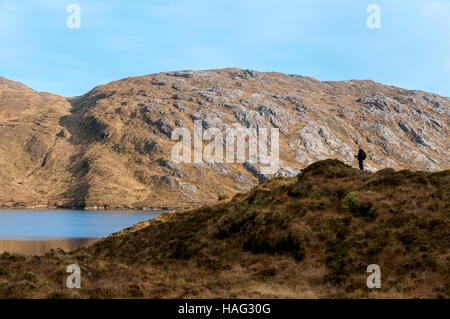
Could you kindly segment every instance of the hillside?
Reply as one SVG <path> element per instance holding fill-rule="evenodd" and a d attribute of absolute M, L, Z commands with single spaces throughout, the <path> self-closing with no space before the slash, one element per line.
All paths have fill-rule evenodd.
<path fill-rule="evenodd" d="M 174 164 L 170 159 L 170 152 L 176 142 L 169 139 L 175 128 L 185 127 L 192 133 L 194 120 L 200 120 L 204 128 L 217 127 L 223 131 L 228 127 L 275 127 L 280 129 L 280 167 L 275 176 L 294 176 L 310 163 L 327 158 L 336 158 L 350 165 L 355 165 L 353 156 L 357 149 L 354 141 L 359 140 L 369 155 L 366 166 L 369 171 L 390 167 L 435 171 L 448 169 L 450 142 L 448 131 L 450 99 L 435 94 L 392 87 L 369 81 L 322 82 L 302 76 L 234 69 L 201 71 L 180 71 L 128 78 L 97 87 L 80 97 L 68 98 L 35 91 L 18 83 L 0 77 L 0 207 L 146 208 L 151 207 L 192 207 L 214 203 L 219 196 L 224 197 L 251 190 L 258 181 L 270 177 L 263 174 L 260 166 L 246 163 L 224 163 Z"/>
<path fill-rule="evenodd" d="M 110 236 L 87 248 L 81 248 L 72 252 L 52 251 L 44 256 L 27 257 L 7 254 L 0 255 L 0 297 L 97 298 L 113 297 L 188 298 L 196 297 L 251 298 L 341 298 L 345 297 L 396 298 L 450 298 L 449 272 L 450 258 L 449 251 L 450 171 L 428 172 L 386 169 L 373 173 L 359 171 L 337 160 L 324 160 L 310 165 L 296 178 L 279 177 L 263 181 L 248 193 L 235 195 L 232 199 L 189 211 L 167 212 L 156 218 Z M 65 267 L 72 263 L 80 264 L 83 273 L 81 289 L 65 289 Z M 381 269 L 381 289 L 370 290 L 366 286 L 368 264 L 378 264 Z"/>

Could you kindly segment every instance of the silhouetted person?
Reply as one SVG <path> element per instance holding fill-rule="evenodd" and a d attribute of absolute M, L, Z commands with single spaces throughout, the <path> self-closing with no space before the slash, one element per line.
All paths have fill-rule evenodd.
<path fill-rule="evenodd" d="M 361 170 L 364 170 L 363 163 L 367 156 L 365 152 L 364 151 L 360 145 L 358 153 L 355 157 L 358 161 L 359 167 Z"/>

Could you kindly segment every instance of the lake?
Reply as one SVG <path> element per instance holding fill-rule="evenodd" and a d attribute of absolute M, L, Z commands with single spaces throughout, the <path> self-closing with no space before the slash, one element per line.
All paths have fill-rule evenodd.
<path fill-rule="evenodd" d="M 82 246 L 91 244 L 100 238 L 104 237 L 140 222 L 151 219 L 159 215 L 162 212 L 150 211 L 100 211 L 78 210 L 15 210 L 0 210 L 0 253 L 5 251 L 33 255 L 35 254 L 40 255 L 52 248 L 61 248 L 65 250 L 70 250 Z"/>

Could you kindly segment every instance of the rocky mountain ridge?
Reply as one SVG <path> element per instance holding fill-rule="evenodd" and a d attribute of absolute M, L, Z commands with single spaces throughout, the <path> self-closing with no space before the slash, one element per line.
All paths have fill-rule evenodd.
<path fill-rule="evenodd" d="M 170 140 L 175 128 L 187 128 L 190 132 L 194 132 L 194 121 L 201 121 L 203 129 L 218 128 L 222 131 L 233 127 L 256 128 L 278 128 L 280 133 L 280 166 L 275 176 L 294 176 L 310 163 L 327 158 L 335 158 L 355 166 L 356 141 L 360 142 L 368 154 L 367 169 L 373 171 L 388 167 L 396 169 L 444 170 L 450 167 L 448 123 L 449 119 L 450 99 L 436 94 L 403 89 L 368 81 L 321 82 L 307 77 L 270 72 L 235 69 L 201 71 L 177 71 L 124 79 L 99 86 L 82 96 L 70 98 L 35 91 L 19 83 L 0 77 L 0 206 L 8 207 L 146 208 L 153 207 L 189 207 L 217 201 L 218 196 L 222 198 L 253 188 L 260 179 L 269 178 L 262 171 L 259 163 L 174 163 L 171 158 L 171 150 L 178 141 Z"/>

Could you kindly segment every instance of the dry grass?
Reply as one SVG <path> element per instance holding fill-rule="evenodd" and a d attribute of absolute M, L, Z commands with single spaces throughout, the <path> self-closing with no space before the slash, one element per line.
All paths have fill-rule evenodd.
<path fill-rule="evenodd" d="M 431 173 L 385 170 L 374 174 L 358 171 L 336 160 L 327 160 L 312 164 L 297 178 L 277 178 L 264 182 L 247 194 L 240 194 L 227 201 L 222 201 L 215 206 L 180 212 L 168 212 L 155 219 L 104 239 L 87 248 L 79 249 L 68 254 L 61 251 L 34 258 L 4 254 L 0 258 L 0 297 L 91 298 L 177 298 L 219 297 L 228 298 L 416 298 L 450 298 L 449 273 L 449 171 Z M 82 290 L 65 289 L 65 266 L 77 262 L 83 269 Z M 372 291 L 366 287 L 366 266 L 374 263 L 380 265 L 382 273 L 382 289 Z"/>

